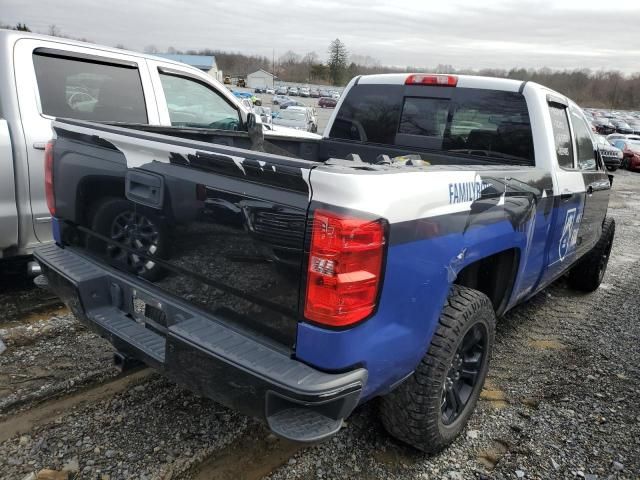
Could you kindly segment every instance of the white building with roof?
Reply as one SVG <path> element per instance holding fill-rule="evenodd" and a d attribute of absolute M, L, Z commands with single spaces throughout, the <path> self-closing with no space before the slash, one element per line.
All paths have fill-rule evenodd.
<path fill-rule="evenodd" d="M 264 70 L 260 69 L 258 71 L 248 74 L 246 78 L 247 82 L 247 87 L 252 88 L 274 88 L 275 75 L 272 74 Z"/>

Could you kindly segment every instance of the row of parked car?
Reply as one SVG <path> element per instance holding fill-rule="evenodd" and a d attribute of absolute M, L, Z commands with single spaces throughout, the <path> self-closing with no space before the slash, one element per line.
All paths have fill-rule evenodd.
<path fill-rule="evenodd" d="M 340 92 L 336 90 L 323 89 L 315 87 L 297 86 L 284 86 L 282 85 L 276 88 L 275 93 L 279 95 L 295 96 L 315 98 L 329 98 L 340 99 Z"/>
<path fill-rule="evenodd" d="M 599 151 L 608 170 L 614 171 L 620 168 L 625 168 L 634 171 L 640 171 L 640 136 L 634 134 L 628 135 L 616 133 L 605 136 L 597 133 L 595 133 Z"/>
<path fill-rule="evenodd" d="M 590 121 L 592 129 L 595 134 L 602 157 L 610 171 L 614 171 L 618 168 L 626 168 L 633 171 L 640 171 L 640 112 L 615 111 L 598 109 L 584 109 L 585 116 Z"/>
<path fill-rule="evenodd" d="M 591 109 L 584 109 L 585 114 L 592 125 L 593 130 L 600 134 L 607 135 L 615 133 L 623 134 L 627 135 L 632 134 L 640 135 L 640 112 L 626 112 Z"/>

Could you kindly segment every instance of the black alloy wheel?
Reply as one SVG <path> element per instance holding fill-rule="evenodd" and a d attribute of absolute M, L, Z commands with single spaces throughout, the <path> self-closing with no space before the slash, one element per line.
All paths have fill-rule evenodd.
<path fill-rule="evenodd" d="M 464 410 L 481 377 L 480 373 L 483 365 L 484 356 L 487 351 L 488 337 L 485 325 L 481 323 L 477 323 L 470 328 L 461 341 L 447 373 L 442 390 L 441 409 L 442 421 L 444 425 L 449 425 L 455 421 Z"/>

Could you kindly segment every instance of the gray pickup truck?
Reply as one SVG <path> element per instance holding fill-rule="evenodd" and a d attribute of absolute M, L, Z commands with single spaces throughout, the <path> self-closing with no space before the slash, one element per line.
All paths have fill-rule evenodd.
<path fill-rule="evenodd" d="M 247 133 L 60 120 L 53 123 L 57 139 L 47 147 L 45 166 L 47 200 L 52 217 L 55 243 L 34 252 L 50 284 L 80 319 L 114 343 L 119 359 L 140 359 L 197 392 L 262 420 L 278 435 L 300 441 L 317 441 L 336 433 L 356 406 L 378 396 L 382 423 L 391 434 L 423 451 L 436 452 L 452 442 L 471 416 L 488 370 L 497 317 L 567 273 L 570 286 L 583 291 L 595 291 L 604 277 L 616 225 L 606 215 L 611 184 L 582 110 L 567 98 L 540 85 L 511 80 L 446 75 L 402 74 L 356 77 L 346 89 L 321 140 L 295 140 L 295 147 L 273 155 L 250 120 Z"/>
<path fill-rule="evenodd" d="M 250 111 L 228 89 L 204 72 L 184 64 L 157 57 L 54 37 L 0 29 L 0 259 L 28 255 L 39 243 L 51 241 L 51 217 L 45 202 L 43 159 L 46 142 L 52 138 L 51 121 L 57 117 L 97 121 L 236 130 L 242 127 Z M 269 126 L 265 134 L 267 138 L 281 137 L 320 138 L 298 130 Z"/>

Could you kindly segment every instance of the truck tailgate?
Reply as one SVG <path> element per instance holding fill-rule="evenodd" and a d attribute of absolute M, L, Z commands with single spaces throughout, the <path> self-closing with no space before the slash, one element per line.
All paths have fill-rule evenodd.
<path fill-rule="evenodd" d="M 312 163 L 304 161 L 111 126 L 65 121 L 54 124 L 56 135 L 53 170 L 56 216 L 59 220 L 58 242 L 91 255 L 121 271 L 134 274 L 173 295 L 196 304 L 216 318 L 240 330 L 247 329 L 266 342 L 290 348 L 294 345 L 299 313 L 299 293 L 309 193 L 308 177 Z M 160 330 L 170 327 L 162 308 L 148 301 L 134 298 L 138 310 Z"/>

